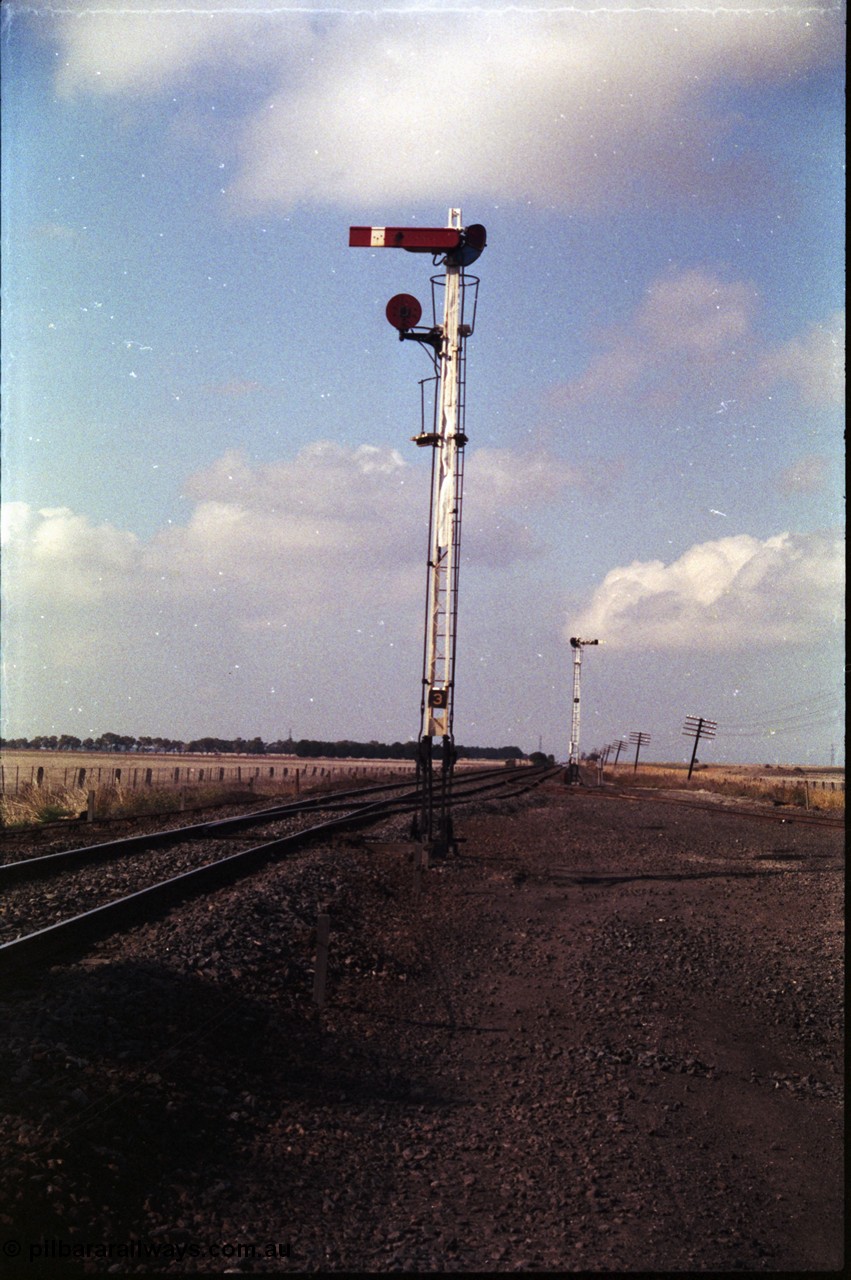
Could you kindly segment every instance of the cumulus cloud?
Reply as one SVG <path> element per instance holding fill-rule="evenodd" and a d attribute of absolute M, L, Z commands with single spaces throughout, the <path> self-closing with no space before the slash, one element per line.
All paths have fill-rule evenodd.
<path fill-rule="evenodd" d="M 156 94 L 175 85 L 185 85 L 201 70 L 218 74 L 227 69 L 243 70 L 281 61 L 299 54 L 308 33 L 305 15 L 293 10 L 284 23 L 276 22 L 256 4 L 241 9 L 227 0 L 205 0 L 204 6 L 194 11 L 166 0 L 110 0 L 97 5 L 71 0 L 57 18 L 56 30 L 62 53 L 56 76 L 58 93 L 69 97 L 78 93 L 113 94 Z"/>
<path fill-rule="evenodd" d="M 282 625 L 293 618 L 319 618 L 329 613 L 391 607 L 420 596 L 424 581 L 429 473 L 427 458 L 420 467 L 404 461 L 398 450 L 365 444 L 355 447 L 320 440 L 304 448 L 291 460 L 253 464 L 241 450 L 231 450 L 187 480 L 184 493 L 193 505 L 187 520 L 164 527 L 148 542 L 108 524 L 98 525 L 65 507 L 36 510 L 23 503 L 9 503 L 4 511 L 4 592 L 11 608 L 28 602 L 48 611 L 135 601 L 141 611 L 174 606 L 223 608 L 235 630 Z M 465 489 L 473 531 L 470 558 L 506 566 L 535 551 L 522 532 L 522 514 L 558 496 L 571 477 L 570 469 L 546 456 L 523 457 L 508 450 L 478 450 L 471 455 Z"/>
<path fill-rule="evenodd" d="M 785 533 L 762 540 L 743 534 L 693 546 L 670 565 L 659 561 L 637 562 L 611 570 L 595 592 L 586 610 L 566 627 L 565 634 L 595 635 L 614 648 L 725 650 L 810 643 L 828 627 L 837 627 L 842 616 L 844 580 L 844 544 L 840 535 Z"/>
<path fill-rule="evenodd" d="M 578 378 L 552 389 L 551 398 L 556 405 L 577 404 L 628 397 L 655 408 L 678 402 L 684 396 L 711 389 L 717 379 L 722 378 L 726 389 L 743 378 L 742 371 L 753 346 L 752 319 L 758 301 L 754 286 L 740 281 L 726 281 L 714 273 L 695 268 L 675 273 L 651 283 L 631 320 L 622 327 L 600 335 L 600 351 Z"/>
<path fill-rule="evenodd" d="M 827 459 L 823 455 L 809 454 L 797 459 L 780 473 L 777 480 L 777 487 L 783 496 L 788 497 L 798 494 L 813 494 L 823 490 L 827 480 L 829 468 Z"/>
<path fill-rule="evenodd" d="M 243 207 L 283 207 L 315 202 L 366 208 L 388 200 L 444 200 L 447 189 L 465 192 L 465 198 L 515 199 L 564 208 L 593 209 L 633 191 L 636 180 L 648 179 L 642 198 L 729 193 L 744 175 L 717 162 L 713 149 L 733 123 L 708 105 L 707 91 L 720 81 L 758 82 L 802 74 L 842 56 L 842 18 L 837 10 L 799 1 L 765 12 L 743 0 L 710 9 L 688 0 L 673 13 L 663 4 L 642 4 L 612 12 L 589 7 L 451 6 L 367 7 L 348 13 L 345 5 L 296 11 L 218 3 L 196 11 L 117 0 L 58 18 L 56 29 L 61 48 L 58 88 L 61 93 L 156 94 L 189 83 L 202 85 L 225 70 L 260 73 L 277 85 L 259 106 L 253 93 L 246 94 L 238 140 L 240 171 L 233 195 Z"/>
<path fill-rule="evenodd" d="M 2 525 L 2 544 L 7 596 L 15 603 L 14 583 L 22 583 L 25 598 L 36 597 L 56 603 L 87 605 L 123 591 L 125 585 L 137 570 L 140 562 L 140 545 L 137 536 L 108 524 L 97 525 L 66 507 L 33 510 L 27 503 L 14 502 L 4 505 Z"/>
<path fill-rule="evenodd" d="M 535 523 L 533 512 L 562 499 L 567 490 L 584 484 L 584 477 L 571 465 L 543 448 L 522 455 L 510 449 L 480 448 L 470 452 L 465 468 L 463 527 L 463 558 L 470 563 L 504 569 L 520 561 L 538 555 L 543 548 L 533 531 Z"/>
<path fill-rule="evenodd" d="M 624 400 L 649 409 L 664 410 L 684 403 L 699 404 L 697 397 L 749 397 L 765 394 L 782 385 L 794 385 L 802 402 L 813 407 L 843 403 L 844 313 L 834 314 L 786 343 L 773 347 L 758 334 L 761 299 L 754 285 L 699 268 L 689 268 L 650 283 L 639 306 L 624 325 L 599 334 L 599 351 L 579 376 L 550 390 L 549 401 L 558 408 Z"/>
<path fill-rule="evenodd" d="M 566 487 L 580 482 L 581 475 L 572 465 L 541 448 L 521 454 L 505 448 L 480 448 L 472 452 L 466 473 L 468 484 L 473 487 L 477 509 L 482 512 L 498 511 L 517 506 L 526 508 L 548 502 L 559 496 Z"/>
<path fill-rule="evenodd" d="M 147 565 L 170 593 L 184 593 L 201 602 L 228 593 L 236 627 L 280 626 L 295 617 L 306 618 L 357 609 L 368 599 L 375 608 L 388 608 L 420 592 L 424 548 L 418 535 L 427 492 L 427 475 L 404 462 L 396 450 L 363 445 L 355 449 L 321 440 L 303 449 L 294 459 L 253 465 L 240 450 L 230 451 L 188 480 L 184 491 L 194 504 L 187 523 L 161 531 L 147 548 Z"/>
<path fill-rule="evenodd" d="M 845 312 L 837 312 L 823 322 L 813 324 L 806 332 L 764 354 L 755 373 L 755 380 L 758 384 L 770 386 L 780 383 L 790 383 L 797 391 L 801 402 L 816 407 L 839 407 L 845 404 Z"/>

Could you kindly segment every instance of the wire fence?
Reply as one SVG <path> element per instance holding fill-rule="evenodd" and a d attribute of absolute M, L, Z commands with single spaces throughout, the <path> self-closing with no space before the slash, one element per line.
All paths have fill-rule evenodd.
<path fill-rule="evenodd" d="M 202 763 L 173 765 L 118 764 L 76 765 L 0 764 L 0 795 L 18 795 L 24 790 L 113 786 L 128 790 L 182 788 L 217 785 L 253 788 L 263 783 L 289 783 L 307 785 L 336 779 L 399 776 L 412 776 L 416 764 L 407 761 L 341 762 L 337 763 L 239 764 Z"/>

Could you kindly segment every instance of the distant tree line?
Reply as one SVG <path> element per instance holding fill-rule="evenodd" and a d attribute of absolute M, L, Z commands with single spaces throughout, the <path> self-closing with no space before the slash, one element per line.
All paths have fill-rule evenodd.
<path fill-rule="evenodd" d="M 89 737 L 82 739 L 69 734 L 7 739 L 0 737 L 0 749 L 18 750 L 101 751 L 132 753 L 286 755 L 309 758 L 417 759 L 418 744 L 415 740 L 386 744 L 373 740 L 368 742 L 305 740 L 287 739 L 264 743 L 260 737 L 228 739 L 205 737 L 186 742 L 163 737 L 135 737 L 105 732 L 97 738 Z M 493 747 L 467 747 L 455 745 L 458 758 L 507 760 L 526 758 L 526 753 L 516 746 Z M 433 752 L 438 759 L 443 753 L 438 743 Z"/>

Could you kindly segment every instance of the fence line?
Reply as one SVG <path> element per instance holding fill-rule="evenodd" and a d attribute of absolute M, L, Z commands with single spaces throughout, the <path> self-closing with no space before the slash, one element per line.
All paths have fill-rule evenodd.
<path fill-rule="evenodd" d="M 14 795 L 25 789 L 64 787 L 88 788 L 93 786 L 114 785 L 130 790 L 152 787 L 164 788 L 224 784 L 241 784 L 253 787 L 260 781 L 295 780 L 297 772 L 301 782 L 314 779 L 318 781 L 344 777 L 407 776 L 414 771 L 416 764 L 399 761 L 352 765 L 314 765 L 300 761 L 296 764 L 260 765 L 253 764 L 223 765 L 213 764 L 148 766 L 135 764 L 79 766 L 7 766 L 0 763 L 0 795 Z"/>

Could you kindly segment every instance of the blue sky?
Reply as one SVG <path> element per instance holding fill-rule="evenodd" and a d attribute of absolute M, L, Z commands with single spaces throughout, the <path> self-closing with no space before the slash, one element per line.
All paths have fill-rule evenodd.
<path fill-rule="evenodd" d="M 415 344 L 399 344 L 383 316 L 388 297 L 404 291 L 429 301 L 430 259 L 393 250 L 348 249 L 349 224 L 445 225 L 450 206 L 487 227 L 476 331 L 468 345 L 468 434 L 455 727 L 459 742 L 568 752 L 573 634 L 600 637 L 583 666 L 582 749 L 640 730 L 651 733 L 653 758 L 688 758 L 683 717 L 700 713 L 720 723 L 706 759 L 826 763 L 843 757 L 844 10 L 831 4 L 634 5 L 314 5 L 114 3 L 44 7 L 3 7 L 3 734 L 70 732 L 404 740 L 417 734 L 429 461 L 412 444 L 427 361 Z"/>

